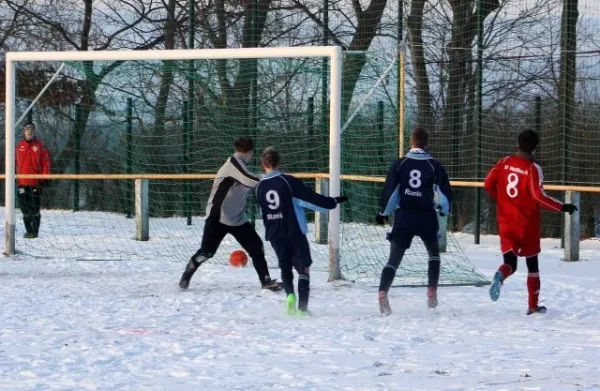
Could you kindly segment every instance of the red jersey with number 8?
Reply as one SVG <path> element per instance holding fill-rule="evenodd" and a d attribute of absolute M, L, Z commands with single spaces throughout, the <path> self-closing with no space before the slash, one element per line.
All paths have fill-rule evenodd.
<path fill-rule="evenodd" d="M 527 257 L 537 255 L 540 251 L 540 229 L 541 217 L 540 206 L 546 209 L 554 211 L 561 211 L 562 203 L 546 194 L 543 187 L 543 175 L 541 167 L 529 158 L 517 155 L 503 158 L 494 166 L 485 179 L 485 189 L 497 203 L 497 219 L 503 254 L 512 250 L 516 255 Z"/>

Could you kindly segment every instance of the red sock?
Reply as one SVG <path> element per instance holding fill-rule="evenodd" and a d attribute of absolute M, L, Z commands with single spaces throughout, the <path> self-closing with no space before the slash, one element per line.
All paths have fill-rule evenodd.
<path fill-rule="evenodd" d="M 539 273 L 529 273 L 527 280 L 527 285 L 529 296 L 529 302 L 528 300 L 529 309 L 535 309 L 537 308 L 540 289 L 541 284 L 540 282 Z"/>
<path fill-rule="evenodd" d="M 502 275 L 502 281 L 503 281 L 511 275 L 512 275 L 513 271 L 511 266 L 505 263 L 499 266 L 498 270 Z"/>

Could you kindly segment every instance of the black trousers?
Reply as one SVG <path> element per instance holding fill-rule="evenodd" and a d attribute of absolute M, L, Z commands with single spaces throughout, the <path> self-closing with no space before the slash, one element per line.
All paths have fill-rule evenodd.
<path fill-rule="evenodd" d="M 28 233 L 38 235 L 41 219 L 40 211 L 41 203 L 41 195 L 42 191 L 40 187 L 32 186 L 19 186 L 18 191 L 18 196 L 20 208 L 23 214 L 23 219 L 27 234 Z"/>
<path fill-rule="evenodd" d="M 215 219 L 209 217 L 206 219 L 202 238 L 201 247 L 192 258 L 200 264 L 213 257 L 217 251 L 222 241 L 227 234 L 231 234 L 250 256 L 261 283 L 264 283 L 270 280 L 268 266 L 265 258 L 263 242 L 251 224 L 247 222 L 239 226 L 229 226 L 221 223 Z"/>

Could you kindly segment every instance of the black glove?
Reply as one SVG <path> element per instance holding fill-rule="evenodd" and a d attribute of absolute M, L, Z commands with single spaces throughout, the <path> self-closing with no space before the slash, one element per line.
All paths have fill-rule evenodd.
<path fill-rule="evenodd" d="M 570 214 L 570 215 L 574 213 L 576 211 L 578 211 L 578 209 L 575 205 L 571 204 L 563 204 L 562 208 L 561 209 L 562 212 L 566 212 Z"/>
<path fill-rule="evenodd" d="M 334 197 L 334 198 L 336 202 L 336 204 L 338 204 L 348 201 L 348 197 L 346 196 L 340 196 L 338 197 Z"/>
<path fill-rule="evenodd" d="M 384 216 L 380 214 L 378 214 L 375 219 L 376 223 L 379 225 L 384 225 L 388 220 L 388 216 Z"/>

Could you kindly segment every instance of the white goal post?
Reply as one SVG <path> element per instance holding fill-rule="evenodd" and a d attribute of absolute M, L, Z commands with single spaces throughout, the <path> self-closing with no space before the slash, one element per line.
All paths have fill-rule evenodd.
<path fill-rule="evenodd" d="M 5 69 L 6 82 L 5 123 L 5 176 L 6 180 L 5 193 L 5 227 L 6 231 L 5 254 L 9 256 L 15 253 L 15 177 L 16 77 L 16 62 L 22 61 L 33 62 L 54 61 L 58 62 L 73 61 L 128 61 L 151 60 L 204 60 L 311 57 L 330 58 L 329 129 L 330 133 L 329 150 L 329 196 L 340 196 L 341 179 L 341 95 L 342 49 L 337 46 L 311 46 L 306 47 L 241 48 L 233 49 L 162 50 L 134 51 L 80 51 L 58 52 L 6 52 Z M 341 278 L 339 261 L 340 257 L 340 207 L 330 211 L 328 230 L 329 241 L 329 268 L 330 280 Z"/>

